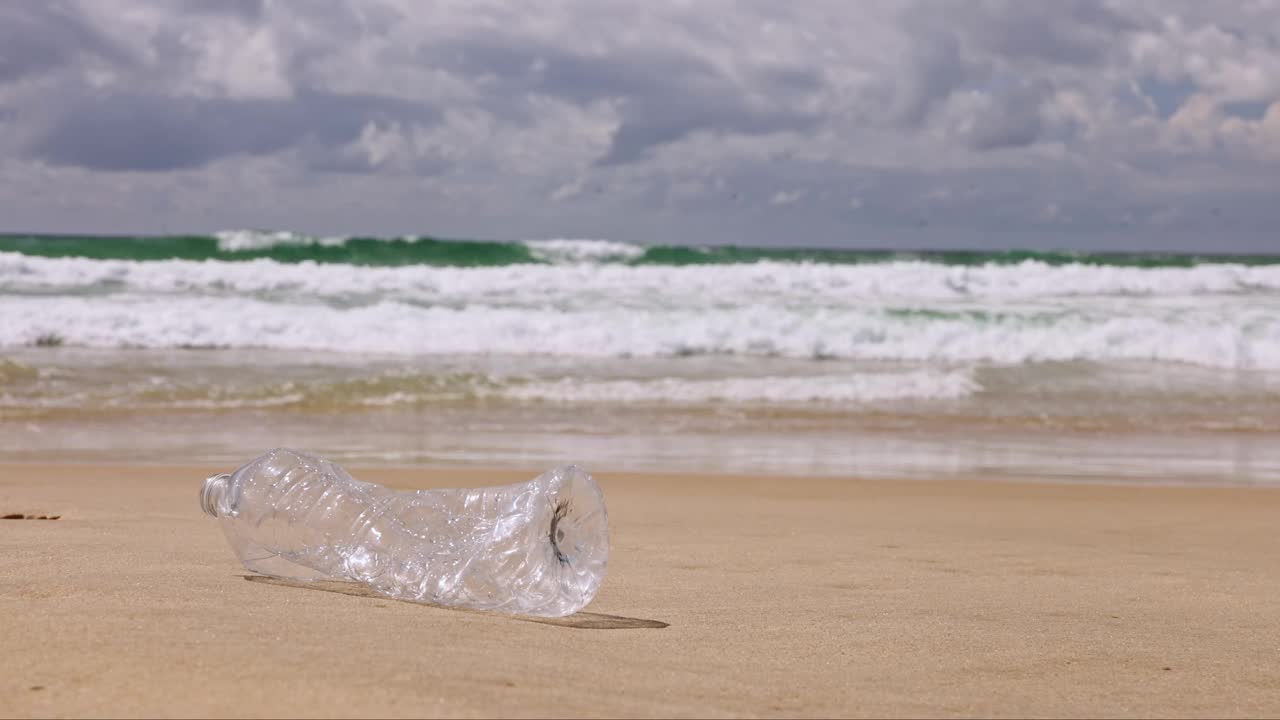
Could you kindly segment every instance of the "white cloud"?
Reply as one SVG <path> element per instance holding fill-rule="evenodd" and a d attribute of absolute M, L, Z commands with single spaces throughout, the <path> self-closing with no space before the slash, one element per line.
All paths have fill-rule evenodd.
<path fill-rule="evenodd" d="M 233 28 L 229 31 L 211 32 L 212 25 L 202 25 L 202 37 L 194 41 L 198 48 L 199 59 L 193 74 L 197 79 L 216 88 L 229 97 L 254 98 L 283 98 L 292 95 L 291 84 L 286 76 L 273 32 L 266 28 L 259 28 L 245 35 L 243 28 Z"/>

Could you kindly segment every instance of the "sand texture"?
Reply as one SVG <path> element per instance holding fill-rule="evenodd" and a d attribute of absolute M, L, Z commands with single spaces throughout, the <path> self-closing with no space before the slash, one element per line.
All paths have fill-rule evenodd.
<path fill-rule="evenodd" d="M 778 478 L 598 475 L 610 506 L 613 546 L 609 578 L 587 614 L 546 622 L 392 602 L 336 583 L 312 588 L 244 576 L 214 521 L 198 512 L 197 487 L 210 468 L 0 464 L 0 514 L 25 517 L 0 521 L 0 712 L 4 716 L 827 716 L 1278 716 L 1280 708 L 1280 491 Z M 529 479 L 530 473 L 387 470 L 357 472 L 360 478 L 406 488 L 494 484 Z"/>

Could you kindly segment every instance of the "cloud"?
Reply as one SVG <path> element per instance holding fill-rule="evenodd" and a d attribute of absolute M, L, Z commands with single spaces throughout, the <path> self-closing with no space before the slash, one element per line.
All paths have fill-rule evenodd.
<path fill-rule="evenodd" d="M 108 171 L 162 171 L 200 167 L 226 156 L 271 154 L 309 141 L 327 147 L 342 146 L 358 138 L 372 122 L 406 120 L 433 124 L 440 117 L 434 109 L 391 98 L 306 92 L 286 100 L 182 98 L 119 94 L 97 95 L 80 99 L 61 112 L 31 149 L 32 156 L 48 163 Z"/>
<path fill-rule="evenodd" d="M 976 42 L 997 56 L 1016 62 L 1030 61 L 1052 65 L 1081 66 L 1099 66 L 1118 50 L 1118 41 L 1140 27 L 1139 23 L 1101 2 L 1094 0 L 1056 0 L 1050 3 L 1037 4 L 1014 0 L 981 3 L 964 13 L 960 21 Z"/>
<path fill-rule="evenodd" d="M 1257 250 L 1256 232 L 1280 223 L 1272 188 L 1280 160 L 1280 12 L 1268 3 L 1206 4 L 1182 0 L 1066 0 L 1046 4 L 1006 0 L 818 0 L 792 5 L 734 0 L 665 5 L 555 0 L 531 14 L 518 4 L 340 0 L 298 8 L 268 1 L 62 1 L 0 4 L 0 183 L 0 215 L 29 228 L 131 231 L 276 225 L 305 231 L 515 237 L 534 234 L 745 242 L 1077 244 L 1120 242 L 1138 246 L 1193 242 L 1198 233 Z"/>
<path fill-rule="evenodd" d="M 596 163 L 605 166 L 637 162 L 650 150 L 702 131 L 752 135 L 813 127 L 820 119 L 791 103 L 797 95 L 819 90 L 822 84 L 819 70 L 802 67 L 768 67 L 744 78 L 764 101 L 749 98 L 741 85 L 743 78 L 732 78 L 705 60 L 694 55 L 641 50 L 626 50 L 595 54 L 529 41 L 523 38 L 490 34 L 458 37 L 431 48 L 427 56 L 455 72 L 477 78 L 486 91 L 507 101 L 506 111 L 525 117 L 528 110 L 520 102 L 536 95 L 583 104 L 610 102 L 617 108 L 620 120 L 607 152 Z"/>
<path fill-rule="evenodd" d="M 12 82 L 54 70 L 76 62 L 95 62 L 125 63 L 131 59 L 129 52 L 100 33 L 83 18 L 70 3 L 50 0 L 37 3 L 0 3 L 0 84 Z"/>
<path fill-rule="evenodd" d="M 1049 95 L 1049 87 L 1028 82 L 1012 77 L 1007 83 L 993 87 L 982 97 L 985 101 L 981 108 L 974 112 L 966 137 L 969 147 L 979 151 L 1021 147 L 1034 143 L 1040 136 L 1043 128 L 1042 107 Z"/>
<path fill-rule="evenodd" d="M 247 22 L 255 22 L 263 19 L 266 4 L 265 0 L 184 0 L 178 4 L 180 8 L 194 15 L 206 14 L 211 15 L 223 15 L 235 17 Z"/>

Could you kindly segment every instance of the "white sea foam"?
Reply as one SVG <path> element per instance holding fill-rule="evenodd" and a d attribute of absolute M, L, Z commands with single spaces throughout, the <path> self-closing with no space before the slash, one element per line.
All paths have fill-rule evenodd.
<path fill-rule="evenodd" d="M 1202 265 L 1189 268 L 1131 268 L 1077 265 L 1051 266 L 1034 260 L 1015 265 L 947 266 L 919 261 L 858 265 L 799 264 L 770 262 L 734 265 L 659 266 L 591 265 L 536 266 L 517 265 L 471 268 L 426 266 L 358 267 L 337 264 L 283 263 L 265 259 L 242 262 L 168 260 L 147 262 L 80 258 L 45 258 L 0 251 L 0 293 L 31 291 L 75 293 L 104 283 L 117 290 L 148 292 L 246 293 L 286 291 L 301 298 L 331 299 L 354 295 L 418 301 L 487 301 L 500 296 L 520 304 L 538 305 L 546 301 L 639 304 L 657 307 L 763 304 L 805 304 L 818 307 L 884 302 L 930 307 L 937 303 L 996 303 L 1074 300 L 1085 308 L 1092 300 L 1127 304 L 1133 299 L 1176 302 L 1191 296 L 1257 296 L 1272 302 L 1280 298 L 1280 266 Z"/>
<path fill-rule="evenodd" d="M 311 245 L 338 246 L 346 242 L 347 238 L 340 236 L 325 237 L 304 235 L 286 231 L 246 230 L 227 230 L 214 233 L 220 251 L 227 252 L 258 250 L 284 245 Z"/>
<path fill-rule="evenodd" d="M 438 267 L 360 267 L 306 263 L 190 261 L 107 261 L 0 253 L 0 346 L 26 345 L 53 334 L 69 345 L 163 347 L 188 345 L 422 354 L 497 353 L 603 357 L 651 357 L 705 354 L 1009 364 L 1056 360 L 1155 360 L 1222 368 L 1280 370 L 1280 266 L 1202 265 L 1190 268 L 1145 269 L 1024 263 L 1010 266 L 952 267 L 922 262 L 845 265 L 763 263 L 719 266 L 533 265 L 474 268 Z"/>
<path fill-rule="evenodd" d="M 917 371 L 869 373 L 847 376 L 788 376 L 705 379 L 664 378 L 641 380 L 589 380 L 567 379 L 545 382 L 537 382 L 501 388 L 497 393 L 514 399 L 570 403 L 604 403 L 696 405 L 718 402 L 739 404 L 800 405 L 842 405 L 906 399 L 954 399 L 968 396 L 980 390 L 970 371 Z"/>
<path fill-rule="evenodd" d="M 565 264 L 587 264 L 631 261 L 643 256 L 645 249 L 638 245 L 598 239 L 553 238 L 555 239 L 526 240 L 522 243 L 538 261 L 554 265 Z M 252 230 L 242 229 L 218 231 L 214 233 L 220 251 L 227 252 L 262 250 L 280 246 L 316 245 L 325 246 L 341 246 L 350 239 L 344 236 L 314 236 L 286 231 Z M 403 240 L 413 240 L 406 236 Z"/>
<path fill-rule="evenodd" d="M 591 239 L 549 239 L 545 240 L 528 240 L 523 243 L 538 260 L 553 264 L 568 264 L 630 261 L 641 257 L 645 251 L 643 247 L 614 241 Z"/>
<path fill-rule="evenodd" d="M 713 403 L 740 405 L 789 405 L 821 409 L 905 399 L 932 400 L 964 398 L 981 391 L 970 370 L 926 370 L 882 371 L 840 375 L 703 378 L 658 378 L 627 380 L 568 378 L 553 380 L 527 380 L 477 375 L 446 383 L 421 382 L 421 376 L 405 376 L 403 384 L 384 376 L 362 386 L 331 383 L 288 383 L 231 390 L 217 385 L 170 387 L 163 381 L 107 384 L 91 390 L 17 394 L 0 392 L 0 414 L 6 410 L 111 409 L 126 407 L 160 407 L 172 409 L 214 409 L 271 408 L 311 403 L 368 407 L 408 407 L 476 397 L 490 399 L 573 404 L 624 403 L 631 405 L 702 405 Z"/>

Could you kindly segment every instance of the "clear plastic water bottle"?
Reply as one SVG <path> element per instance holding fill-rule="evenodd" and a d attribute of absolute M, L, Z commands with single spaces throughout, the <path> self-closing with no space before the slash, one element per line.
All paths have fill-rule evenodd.
<path fill-rule="evenodd" d="M 570 615 L 590 603 L 604 579 L 609 550 L 607 514 L 601 490 L 588 473 L 573 465 L 556 468 L 526 483 L 497 487 L 400 492 L 354 479 L 335 463 L 286 449 L 275 449 L 232 472 L 207 478 L 200 493 L 204 512 L 219 519 L 227 539 L 246 568 L 265 575 L 302 580 L 344 580 L 358 582 L 390 597 L 448 606 L 552 617 Z"/>

